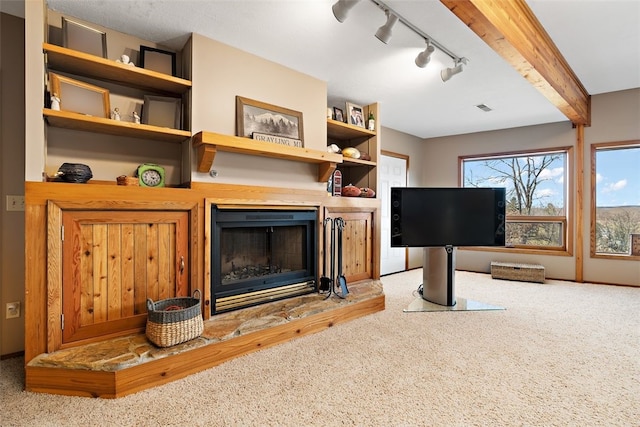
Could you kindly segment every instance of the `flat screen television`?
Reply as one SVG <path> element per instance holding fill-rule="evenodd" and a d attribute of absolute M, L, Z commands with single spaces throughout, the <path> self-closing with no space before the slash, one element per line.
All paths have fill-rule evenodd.
<path fill-rule="evenodd" d="M 395 187 L 391 189 L 391 247 L 493 246 L 505 246 L 505 198 L 506 192 L 504 188 L 462 188 Z"/>

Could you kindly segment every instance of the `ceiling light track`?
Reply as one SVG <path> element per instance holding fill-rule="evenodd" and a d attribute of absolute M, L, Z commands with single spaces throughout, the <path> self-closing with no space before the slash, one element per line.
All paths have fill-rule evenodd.
<path fill-rule="evenodd" d="M 417 27 L 382 1 L 380 0 L 371 0 L 371 2 L 384 11 L 387 19 L 385 24 L 378 29 L 375 35 L 380 41 L 386 44 L 391 39 L 393 26 L 399 21 L 406 27 L 412 31 L 426 42 L 427 46 L 425 50 L 419 53 L 415 60 L 416 67 L 424 68 L 430 61 L 435 47 L 450 57 L 454 62 L 454 67 L 446 68 L 441 71 L 441 77 L 444 83 L 455 75 L 463 71 L 463 66 L 468 63 L 468 59 L 464 57 L 460 57 L 435 40 L 435 39 Z M 333 14 L 338 21 L 342 23 L 348 17 L 349 11 L 361 0 L 338 0 L 332 7 Z"/>
<path fill-rule="evenodd" d="M 456 64 L 462 61 L 463 58 L 458 56 L 441 44 L 436 40 L 432 37 L 413 24 L 401 15 L 399 14 L 382 1 L 378 0 L 371 0 L 371 1 L 388 14 L 396 15 L 398 21 L 404 25 L 427 42 L 434 46 L 444 53 L 448 55 Z"/>

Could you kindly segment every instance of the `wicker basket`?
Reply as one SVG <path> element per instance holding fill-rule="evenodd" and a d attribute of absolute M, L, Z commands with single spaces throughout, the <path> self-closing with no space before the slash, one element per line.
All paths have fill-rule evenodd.
<path fill-rule="evenodd" d="M 542 265 L 528 264 L 521 264 L 505 262 L 491 262 L 491 276 L 495 279 L 501 279 L 517 281 L 522 281 L 544 283 L 545 281 L 545 269 Z"/>
<path fill-rule="evenodd" d="M 167 347 L 191 340 L 201 335 L 203 330 L 203 320 L 201 311 L 200 290 L 195 290 L 192 297 L 171 298 L 159 301 L 154 303 L 151 299 L 147 299 L 148 316 L 146 327 L 146 335 L 148 339 L 158 347 Z"/>

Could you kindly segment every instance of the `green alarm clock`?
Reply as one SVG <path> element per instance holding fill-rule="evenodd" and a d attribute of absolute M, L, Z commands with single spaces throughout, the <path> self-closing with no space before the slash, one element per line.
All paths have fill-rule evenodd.
<path fill-rule="evenodd" d="M 165 171 L 163 167 L 156 164 L 145 163 L 137 167 L 136 173 L 137 178 L 138 176 L 140 186 L 149 187 L 165 187 Z"/>

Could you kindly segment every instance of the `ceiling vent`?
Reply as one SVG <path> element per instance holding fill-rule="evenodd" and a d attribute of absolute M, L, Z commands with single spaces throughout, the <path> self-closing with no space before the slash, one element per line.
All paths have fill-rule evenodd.
<path fill-rule="evenodd" d="M 492 111 L 492 108 L 489 107 L 485 104 L 478 104 L 480 105 L 476 105 L 476 107 L 485 112 L 489 112 Z"/>

